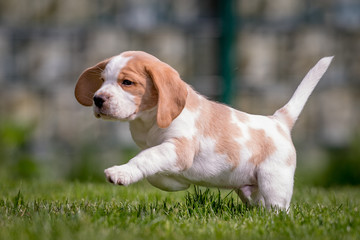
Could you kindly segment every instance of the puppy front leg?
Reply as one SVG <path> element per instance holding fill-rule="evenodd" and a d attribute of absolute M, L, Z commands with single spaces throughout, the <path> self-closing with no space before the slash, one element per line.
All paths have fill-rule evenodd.
<path fill-rule="evenodd" d="M 147 149 L 143 151 L 133 158 L 126 164 L 118 166 L 114 166 L 105 170 L 105 174 L 109 182 L 120 185 L 129 185 L 149 176 L 153 175 L 157 173 L 168 171 L 172 172 L 176 172 L 180 170 L 176 165 L 177 157 L 174 144 L 170 142 L 165 142 L 157 146 Z"/>

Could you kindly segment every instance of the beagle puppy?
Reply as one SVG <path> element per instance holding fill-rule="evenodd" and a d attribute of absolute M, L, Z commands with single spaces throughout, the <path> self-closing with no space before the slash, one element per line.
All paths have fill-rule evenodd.
<path fill-rule="evenodd" d="M 263 205 L 268 208 L 288 209 L 291 201 L 296 163 L 296 152 L 291 139 L 291 130 L 315 86 L 326 71 L 333 57 L 324 57 L 307 74 L 288 103 L 271 116 L 251 115 L 210 100 L 194 91 L 192 87 L 182 81 L 177 71 L 167 64 L 147 53 L 138 51 L 128 51 L 102 61 L 87 69 L 80 75 L 75 88 L 75 97 L 80 104 L 93 107 L 95 117 L 105 119 L 128 121 L 133 140 L 142 150 L 139 154 L 123 165 L 110 167 L 104 171 L 109 182 L 126 186 L 145 178 L 155 187 L 168 191 L 177 191 L 187 189 L 191 184 L 235 190 L 244 203 L 252 205 Z"/>

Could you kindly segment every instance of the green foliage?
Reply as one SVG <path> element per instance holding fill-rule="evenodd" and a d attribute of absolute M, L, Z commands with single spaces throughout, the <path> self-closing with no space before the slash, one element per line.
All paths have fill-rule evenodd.
<path fill-rule="evenodd" d="M 80 142 L 74 146 L 70 146 L 63 142 L 54 140 L 50 145 L 52 149 L 49 150 L 49 158 L 40 160 L 36 157 L 36 153 L 34 149 L 33 140 L 35 126 L 31 124 L 21 124 L 14 121 L 0 119 L 0 179 L 24 179 L 28 180 L 42 178 L 58 178 L 72 181 L 89 182 L 103 182 L 105 178 L 103 172 L 104 168 L 108 167 L 114 164 L 120 164 L 132 158 L 137 151 L 131 148 L 119 149 L 113 161 L 108 163 L 104 164 L 103 160 L 103 156 L 108 150 L 103 146 L 107 144 L 101 144 L 96 140 Z"/>
<path fill-rule="evenodd" d="M 79 147 L 79 148 L 75 153 L 74 158 L 71 164 L 69 172 L 65 176 L 66 180 L 74 181 L 87 182 L 85 181 L 99 182 L 104 181 L 104 176 L 103 171 L 99 171 L 99 169 L 102 169 L 101 164 L 101 156 L 97 149 L 96 144 L 84 144 L 84 145 Z"/>
<path fill-rule="evenodd" d="M 36 178 L 40 176 L 41 169 L 39 165 L 35 160 L 31 151 L 31 138 L 34 127 L 30 125 L 23 125 L 10 121 L 5 121 L 0 124 L 0 167 L 2 170 L 0 171 L 3 178 L 5 177 L 20 178 L 29 179 Z"/>
<path fill-rule="evenodd" d="M 320 188 L 296 187 L 292 206 L 289 213 L 270 211 L 258 207 L 247 208 L 238 199 L 234 192 L 204 189 L 196 187 L 188 192 L 167 193 L 154 188 L 145 183 L 136 184 L 129 187 L 121 187 L 108 184 L 52 182 L 1 182 L 0 191 L 4 194 L 0 200 L 0 239 L 143 239 L 356 239 L 360 234 L 360 219 L 359 215 L 360 189 L 355 187 L 324 189 Z"/>
<path fill-rule="evenodd" d="M 65 173 L 63 178 L 67 180 L 73 181 L 88 182 L 104 182 L 105 178 L 104 172 L 103 172 L 106 167 L 110 167 L 114 164 L 123 164 L 124 162 L 129 160 L 136 155 L 136 150 L 132 148 L 124 148 L 119 150 L 114 156 L 115 160 L 109 165 L 104 165 L 103 161 L 104 155 L 107 151 L 107 149 L 104 149 L 95 142 L 88 142 L 86 143 L 81 143 L 73 149 L 74 153 L 72 154 L 70 166 L 69 171 Z"/>
<path fill-rule="evenodd" d="M 351 143 L 347 146 L 342 148 L 331 148 L 327 150 L 328 160 L 329 158 L 329 163 L 326 167 L 323 173 L 318 175 L 320 176 L 315 181 L 316 184 L 329 187 L 329 186 L 340 185 L 360 185 L 360 134 L 356 134 Z"/>

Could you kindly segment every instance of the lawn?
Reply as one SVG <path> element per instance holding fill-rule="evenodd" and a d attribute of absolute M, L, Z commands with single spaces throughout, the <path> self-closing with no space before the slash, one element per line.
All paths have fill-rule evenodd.
<path fill-rule="evenodd" d="M 127 187 L 120 187 L 105 183 L 96 183 L 28 181 L 23 180 L 15 182 L 3 180 L 0 184 L 0 239 L 135 239 L 289 239 L 359 239 L 360 233 L 360 216 L 359 212 L 360 198 L 360 187 L 319 188 L 306 186 L 296 186 L 290 213 L 277 213 L 259 208 L 246 208 L 238 199 L 234 192 L 192 187 L 189 191 L 174 193 L 167 193 L 152 187 L 144 182 Z"/>

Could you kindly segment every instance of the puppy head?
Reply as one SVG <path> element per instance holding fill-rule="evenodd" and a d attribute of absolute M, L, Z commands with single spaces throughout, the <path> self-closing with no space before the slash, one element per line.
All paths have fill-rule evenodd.
<path fill-rule="evenodd" d="M 143 112 L 157 107 L 157 123 L 159 127 L 164 128 L 168 127 L 171 123 L 181 112 L 185 106 L 187 95 L 187 89 L 186 85 L 180 78 L 178 73 L 168 65 L 149 54 L 142 52 L 134 51 L 130 51 L 102 61 L 94 66 L 87 69 L 81 74 L 75 88 L 75 96 L 79 103 L 85 106 L 93 106 L 96 117 L 107 119 L 124 120 L 134 120 Z"/>

